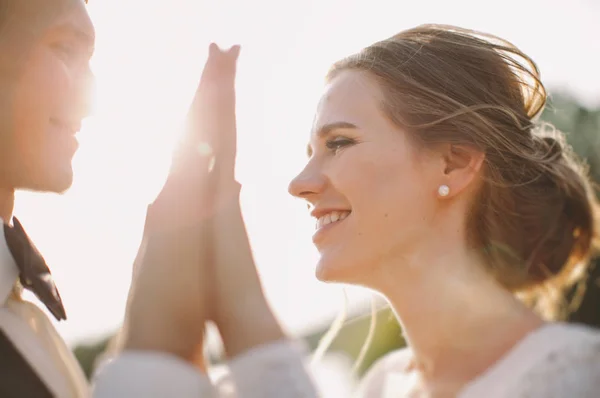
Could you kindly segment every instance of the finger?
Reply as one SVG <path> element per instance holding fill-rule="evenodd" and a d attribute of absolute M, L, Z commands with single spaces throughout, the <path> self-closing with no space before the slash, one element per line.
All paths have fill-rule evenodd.
<path fill-rule="evenodd" d="M 180 176 L 182 175 L 199 174 L 205 174 L 210 171 L 214 156 L 213 148 L 207 142 L 194 142 L 188 139 L 181 142 L 178 146 L 174 153 L 169 176 L 176 175 Z"/>
<path fill-rule="evenodd" d="M 233 178 L 236 152 L 236 118 L 235 107 L 236 103 L 235 86 L 236 65 L 240 50 L 240 46 L 234 46 L 225 52 L 213 44 L 209 48 L 209 55 L 194 100 L 190 109 L 188 124 L 190 141 L 196 143 L 203 142 L 210 146 L 218 164 L 223 178 Z"/>
<path fill-rule="evenodd" d="M 211 121 L 215 124 L 215 129 L 211 130 L 213 134 L 218 134 L 218 137 L 214 137 L 216 165 L 215 172 L 218 176 L 218 181 L 230 181 L 234 179 L 235 165 L 235 160 L 237 152 L 237 131 L 236 108 L 235 77 L 238 57 L 241 49 L 239 45 L 235 45 L 223 53 L 222 66 L 229 73 L 228 76 L 232 80 L 227 80 L 227 89 L 223 93 L 221 99 L 219 111 L 212 114 Z"/>
<path fill-rule="evenodd" d="M 240 45 L 235 45 L 227 50 L 220 49 L 216 44 L 212 43 L 209 47 L 209 51 L 206 63 L 202 72 L 199 86 L 223 79 L 226 80 L 231 78 L 235 74 L 236 64 L 240 51 Z"/>
<path fill-rule="evenodd" d="M 240 53 L 241 47 L 240 45 L 234 45 L 227 51 L 230 56 L 235 58 L 236 61 Z"/>

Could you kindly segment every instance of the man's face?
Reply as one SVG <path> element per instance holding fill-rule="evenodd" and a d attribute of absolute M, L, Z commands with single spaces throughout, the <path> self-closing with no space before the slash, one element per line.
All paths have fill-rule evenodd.
<path fill-rule="evenodd" d="M 75 135 L 80 129 L 82 119 L 87 115 L 90 102 L 90 88 L 93 78 L 89 66 L 94 44 L 94 30 L 83 0 L 2 0 L 11 4 L 0 12 L 0 47 L 0 188 L 25 189 L 39 191 L 62 192 L 71 186 L 73 175 L 71 162 L 78 145 Z"/>

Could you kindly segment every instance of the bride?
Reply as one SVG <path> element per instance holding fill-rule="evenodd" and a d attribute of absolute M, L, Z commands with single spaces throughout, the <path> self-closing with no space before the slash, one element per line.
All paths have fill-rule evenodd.
<path fill-rule="evenodd" d="M 577 281 L 593 252 L 598 234 L 598 205 L 583 167 L 570 152 L 562 135 L 536 121 L 548 98 L 534 62 L 516 47 L 500 38 L 450 26 L 426 25 L 413 28 L 376 43 L 334 64 L 327 76 L 327 82 L 308 140 L 308 164 L 290 184 L 289 193 L 307 202 L 317 225 L 313 240 L 321 256 L 315 270 L 319 280 L 363 285 L 384 295 L 401 323 L 408 347 L 384 357 L 370 369 L 356 394 L 361 397 L 593 397 L 600 389 L 600 333 L 590 328 L 558 322 L 565 310 L 562 292 Z M 203 295 L 194 305 L 196 330 L 210 319 L 219 327 L 230 361 L 230 375 L 212 386 L 206 377 L 199 381 L 215 396 L 266 397 L 311 397 L 319 395 L 302 365 L 302 352 L 284 336 L 266 302 L 254 265 L 237 198 L 239 187 L 232 176 L 235 154 L 235 100 L 233 86 L 238 48 L 224 52 L 212 46 L 191 120 L 203 120 L 189 147 L 209 141 L 216 164 L 204 176 L 212 191 L 197 213 L 210 213 L 212 257 L 199 266 L 205 285 L 193 287 Z M 204 369 L 198 334 L 182 333 L 180 341 L 190 341 L 171 351 L 181 358 Z M 176 199 L 161 194 L 153 206 L 156 212 Z M 125 348 L 136 349 L 135 337 L 125 338 Z"/>

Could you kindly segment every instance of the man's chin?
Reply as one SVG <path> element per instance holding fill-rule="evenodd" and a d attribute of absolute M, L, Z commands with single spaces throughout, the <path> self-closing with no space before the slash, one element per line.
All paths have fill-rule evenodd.
<path fill-rule="evenodd" d="M 35 192 L 43 192 L 61 194 L 67 191 L 72 186 L 73 180 L 73 174 L 72 170 L 54 173 L 51 175 L 47 174 L 20 186 L 20 189 Z"/>

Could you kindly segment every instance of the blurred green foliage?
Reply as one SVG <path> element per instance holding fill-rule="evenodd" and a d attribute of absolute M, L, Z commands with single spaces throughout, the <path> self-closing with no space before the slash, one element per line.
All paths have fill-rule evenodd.
<path fill-rule="evenodd" d="M 554 125 L 558 129 L 567 135 L 568 142 L 572 145 L 574 150 L 581 158 L 585 159 L 590 167 L 590 173 L 592 178 L 596 183 L 600 182 L 600 108 L 594 109 L 589 109 L 581 105 L 571 97 L 565 94 L 557 94 L 552 96 L 542 115 L 542 120 L 546 121 Z"/>
<path fill-rule="evenodd" d="M 81 365 L 84 372 L 88 379 L 92 376 L 95 369 L 96 361 L 98 357 L 104 353 L 112 336 L 109 336 L 99 341 L 91 344 L 81 344 L 76 346 L 73 350 L 75 356 Z"/>
<path fill-rule="evenodd" d="M 587 160 L 590 167 L 590 174 L 596 182 L 600 181 L 600 109 L 588 109 L 567 95 L 558 93 L 552 97 L 542 116 L 542 120 L 552 123 L 557 128 L 567 134 L 567 139 L 579 156 Z M 385 309 L 377 312 L 377 326 L 375 334 L 366 356 L 359 367 L 359 374 L 363 374 L 378 358 L 393 350 L 403 347 L 405 343 L 398 323 L 390 309 Z M 370 321 L 370 314 L 348 321 L 339 333 L 329 349 L 332 352 L 343 352 L 355 361 L 367 337 Z M 585 297 L 579 309 L 571 315 L 569 321 L 578 322 L 600 327 L 600 270 L 600 266 L 597 259 L 589 276 Z M 88 377 L 91 373 L 96 359 L 104 350 L 109 340 L 108 338 L 95 344 L 77 346 L 74 351 Z M 308 344 L 314 351 L 328 326 L 305 337 Z"/>

